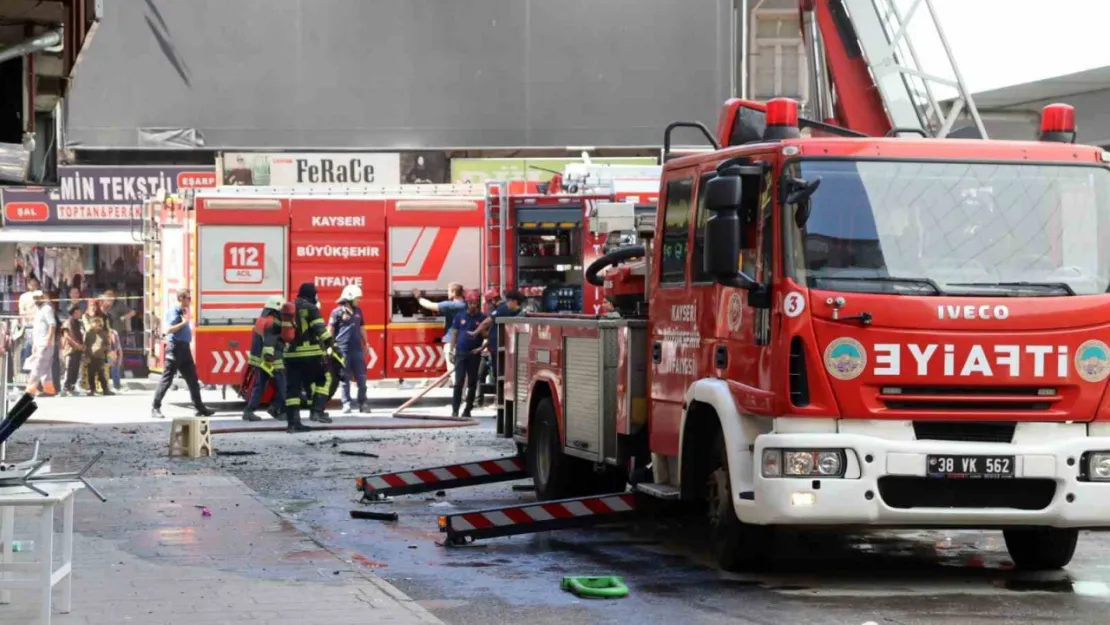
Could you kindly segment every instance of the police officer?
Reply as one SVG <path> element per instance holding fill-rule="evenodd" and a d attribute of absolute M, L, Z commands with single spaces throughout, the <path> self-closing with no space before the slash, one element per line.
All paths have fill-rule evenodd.
<path fill-rule="evenodd" d="M 331 314 L 329 329 L 336 339 L 336 345 L 346 364 L 337 372 L 340 379 L 340 395 L 343 407 L 343 413 L 348 414 L 354 410 L 350 395 L 350 381 L 353 376 L 357 386 L 357 407 L 359 412 L 369 411 L 367 396 L 365 357 L 366 349 L 366 339 L 363 313 L 359 305 L 362 295 L 361 287 L 354 285 L 347 285 L 337 301 L 339 305 Z"/>
<path fill-rule="evenodd" d="M 332 420 L 322 411 L 328 398 L 329 375 L 324 361 L 325 355 L 333 351 L 333 339 L 318 309 L 316 287 L 311 283 L 304 283 L 299 287 L 295 304 L 294 339 L 285 354 L 285 361 L 287 381 L 286 402 L 287 431 L 291 433 L 307 431 L 311 429 L 301 423 L 299 411 L 302 401 L 302 390 L 311 406 L 310 420 L 328 424 Z"/>
<path fill-rule="evenodd" d="M 254 326 L 248 362 L 254 379 L 251 394 L 242 416 L 244 420 L 255 422 L 262 419 L 253 412 L 260 404 L 264 391 L 272 379 L 274 383 L 275 393 L 271 404 L 278 411 L 284 411 L 287 381 L 285 376 L 284 353 L 287 344 L 295 338 L 295 331 L 293 321 L 295 306 L 285 303 L 281 297 L 276 295 L 268 298 L 259 317 Z"/>

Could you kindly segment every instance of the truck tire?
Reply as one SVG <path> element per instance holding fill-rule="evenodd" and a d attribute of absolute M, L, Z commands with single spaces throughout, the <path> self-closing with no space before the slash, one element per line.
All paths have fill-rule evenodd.
<path fill-rule="evenodd" d="M 719 566 L 728 572 L 743 572 L 763 569 L 769 562 L 773 533 L 770 528 L 742 523 L 736 515 L 732 501 L 727 452 L 723 433 L 718 433 L 713 450 L 713 457 L 706 486 L 706 504 L 710 535 Z"/>
<path fill-rule="evenodd" d="M 536 404 L 533 425 L 529 430 L 529 443 L 527 447 L 528 470 L 532 478 L 537 498 L 541 500 L 555 500 L 574 496 L 574 478 L 577 473 L 575 463 L 563 453 L 554 406 L 550 398 L 545 397 Z"/>
<path fill-rule="evenodd" d="M 1031 529 L 1011 529 L 1003 531 L 1005 543 L 1016 568 L 1032 571 L 1057 570 L 1066 566 L 1072 558 L 1076 549 L 1079 530 L 1067 528 L 1035 528 Z"/>

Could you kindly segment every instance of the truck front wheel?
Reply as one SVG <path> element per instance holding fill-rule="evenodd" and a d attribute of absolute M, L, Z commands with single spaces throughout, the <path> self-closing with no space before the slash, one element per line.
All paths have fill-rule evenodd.
<path fill-rule="evenodd" d="M 718 434 L 714 449 L 714 454 L 707 482 L 706 502 L 709 527 L 713 545 L 719 565 L 724 571 L 737 572 L 757 570 L 768 564 L 773 533 L 770 528 L 742 523 L 736 515 L 732 500 L 727 450 L 723 434 Z"/>
<path fill-rule="evenodd" d="M 557 421 L 553 404 L 550 398 L 545 397 L 537 403 L 532 426 L 529 430 L 529 443 L 527 447 L 528 468 L 533 480 L 536 495 L 539 500 L 551 500 L 572 497 L 573 479 L 576 473 L 572 460 L 563 453 Z"/>
<path fill-rule="evenodd" d="M 1054 570 L 1065 567 L 1072 560 L 1077 544 L 1079 530 L 1063 528 L 1004 529 L 1003 535 L 1010 556 L 1017 568 L 1031 571 Z"/>

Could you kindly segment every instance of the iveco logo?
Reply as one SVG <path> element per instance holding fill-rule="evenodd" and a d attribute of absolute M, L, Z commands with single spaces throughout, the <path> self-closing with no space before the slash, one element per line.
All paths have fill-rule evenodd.
<path fill-rule="evenodd" d="M 962 306 L 956 305 L 938 305 L 937 308 L 938 319 L 943 320 L 947 319 L 951 320 L 958 319 L 976 319 L 989 320 L 993 319 L 1002 320 L 1009 318 L 1009 311 L 1007 306 L 1003 305 L 979 305 L 981 306 L 969 305 Z"/>

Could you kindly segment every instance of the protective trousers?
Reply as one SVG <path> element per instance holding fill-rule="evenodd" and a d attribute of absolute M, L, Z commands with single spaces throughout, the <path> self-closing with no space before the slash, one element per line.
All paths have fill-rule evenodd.
<path fill-rule="evenodd" d="M 285 361 L 287 388 L 285 403 L 287 423 L 291 425 L 297 425 L 301 424 L 299 412 L 302 405 L 302 397 L 306 397 L 315 411 L 317 402 L 326 403 L 327 398 L 326 393 L 328 382 L 328 374 L 319 356 L 300 357 L 287 357 Z"/>

